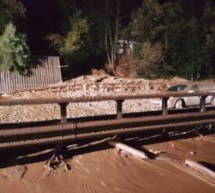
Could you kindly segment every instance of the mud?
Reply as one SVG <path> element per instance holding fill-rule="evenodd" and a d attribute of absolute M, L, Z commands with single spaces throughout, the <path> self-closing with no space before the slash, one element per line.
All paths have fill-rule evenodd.
<path fill-rule="evenodd" d="M 20 193 L 81 193 L 116 193 L 120 192 L 125 193 L 143 193 L 141 192 L 152 193 L 156 192 L 165 193 L 188 193 L 186 192 L 200 193 L 204 192 L 213 193 L 215 188 L 215 183 L 207 181 L 204 177 L 198 175 L 187 169 L 184 163 L 185 159 L 189 159 L 210 164 L 211 166 L 215 166 L 215 135 L 204 136 L 174 141 L 170 141 L 154 144 L 144 145 L 144 149 L 153 152 L 158 152 L 156 159 L 142 160 L 136 158 L 129 155 L 119 154 L 114 148 L 95 151 L 82 154 L 78 154 L 71 158 L 67 159 L 67 163 L 71 166 L 71 170 L 65 172 L 63 165 L 59 165 L 53 173 L 45 167 L 45 161 L 31 163 L 26 165 L 12 166 L 0 169 L 0 192 L 3 193 L 13 192 Z"/>

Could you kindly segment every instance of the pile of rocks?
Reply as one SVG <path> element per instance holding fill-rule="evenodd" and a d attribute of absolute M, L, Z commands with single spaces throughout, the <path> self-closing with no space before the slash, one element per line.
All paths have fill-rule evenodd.
<path fill-rule="evenodd" d="M 112 77 L 102 76 L 83 76 L 78 78 L 58 84 L 54 85 L 50 85 L 48 88 L 35 90 L 22 91 L 9 94 L 5 94 L 1 97 L 24 98 L 67 97 L 94 96 L 121 95 L 124 94 L 142 94 L 152 92 L 157 92 L 162 89 L 166 88 L 168 85 L 168 81 L 151 81 L 143 79 L 125 79 Z M 0 115 L 0 123 L 15 122 L 19 122 L 58 119 L 60 118 L 60 112 L 58 104 L 52 104 L 50 105 L 33 105 L 5 107 L 0 107 L 1 114 Z M 76 117 L 89 116 L 111 114 L 116 114 L 116 101 L 104 101 L 102 102 L 95 102 L 77 103 L 69 104 L 67 108 L 67 114 L 69 118 Z M 138 112 L 157 109 L 159 107 L 153 105 L 151 99 L 143 100 L 126 100 L 123 104 L 123 112 Z"/>

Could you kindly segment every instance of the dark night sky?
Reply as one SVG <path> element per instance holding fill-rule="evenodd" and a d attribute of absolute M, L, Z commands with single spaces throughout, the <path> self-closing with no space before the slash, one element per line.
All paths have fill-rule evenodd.
<path fill-rule="evenodd" d="M 43 53 L 48 51 L 48 48 L 44 38 L 47 34 L 60 27 L 59 22 L 60 24 L 60 16 L 58 12 L 58 9 L 52 0 L 25 0 L 24 2 L 27 9 L 26 15 L 26 19 L 24 27 L 26 29 L 24 29 L 27 33 L 28 34 L 30 47 L 33 54 L 43 54 Z"/>

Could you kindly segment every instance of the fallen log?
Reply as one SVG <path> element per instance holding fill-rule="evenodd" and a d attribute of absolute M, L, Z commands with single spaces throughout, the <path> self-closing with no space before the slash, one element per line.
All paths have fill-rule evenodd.
<path fill-rule="evenodd" d="M 215 172 L 204 166 L 203 165 L 191 160 L 185 160 L 185 165 L 195 172 L 205 177 L 210 179 L 211 180 L 215 183 Z"/>
<path fill-rule="evenodd" d="M 148 159 L 148 156 L 143 152 L 133 148 L 127 145 L 120 143 L 119 143 L 112 141 L 108 141 L 108 144 L 112 146 L 121 151 L 123 151 L 127 153 L 132 155 L 133 156 L 137 158 L 144 159 Z"/>

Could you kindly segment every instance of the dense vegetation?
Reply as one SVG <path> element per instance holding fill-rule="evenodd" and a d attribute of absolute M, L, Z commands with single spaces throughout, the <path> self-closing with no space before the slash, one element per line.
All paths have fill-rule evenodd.
<path fill-rule="evenodd" d="M 185 78 L 197 80 L 197 79 L 212 78 L 215 76 L 215 4 L 213 0 L 121 0 L 19 0 L 1 0 L 0 5 L 0 68 L 15 71 L 23 72 L 29 56 L 29 45 L 32 55 L 45 55 L 56 54 L 61 56 L 62 63 L 66 64 L 73 71 L 78 71 L 83 74 L 92 68 L 105 68 L 111 73 L 117 74 L 117 69 L 123 69 L 125 76 L 129 75 L 128 71 L 140 76 L 150 78 L 180 76 Z M 124 55 L 119 55 L 115 52 L 118 40 L 125 40 L 135 42 L 134 53 L 128 56 Z M 15 42 L 9 44 L 4 42 Z M 13 33 L 13 37 L 8 35 Z"/>
<path fill-rule="evenodd" d="M 17 33 L 17 30 L 14 24 L 17 20 L 17 19 L 25 17 L 25 8 L 23 4 L 14 0 L 1 0 L 0 3 L 0 69 L 3 70 L 8 70 L 22 74 L 27 74 L 26 67 L 29 61 L 30 55 L 25 34 Z"/>

